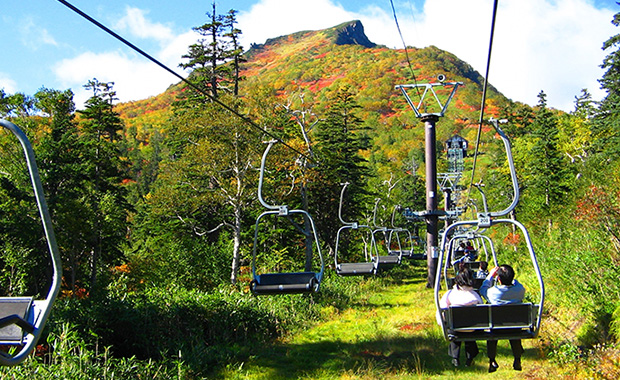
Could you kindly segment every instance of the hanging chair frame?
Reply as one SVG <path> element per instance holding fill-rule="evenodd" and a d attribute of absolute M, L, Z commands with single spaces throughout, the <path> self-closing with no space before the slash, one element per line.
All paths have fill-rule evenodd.
<path fill-rule="evenodd" d="M 402 252 L 398 252 L 397 254 L 390 254 L 389 241 L 389 234 L 392 229 L 384 226 L 378 226 L 376 222 L 376 215 L 379 204 L 381 200 L 380 198 L 375 198 L 375 205 L 373 211 L 373 221 L 372 240 L 374 243 L 374 247 L 378 264 L 378 270 L 390 269 L 395 266 L 400 264 L 402 259 Z M 381 239 L 377 239 L 377 234 L 382 234 L 383 238 L 382 240 L 386 250 L 387 255 L 381 255 L 379 251 L 379 246 Z"/>
<path fill-rule="evenodd" d="M 52 266 L 52 275 L 50 288 L 44 300 L 36 300 L 32 297 L 0 297 L 0 344 L 17 346 L 18 348 L 14 354 L 0 352 L 0 365 L 7 366 L 13 366 L 22 363 L 36 346 L 51 312 L 53 304 L 60 290 L 62 274 L 62 265 L 49 212 L 35 158 L 34 152 L 28 138 L 18 126 L 6 120 L 0 120 L 0 125 L 14 134 L 19 141 L 23 149 L 30 177 L 46 240 Z"/>
<path fill-rule="evenodd" d="M 343 225 L 339 229 L 336 236 L 334 260 L 337 275 L 347 276 L 376 275 L 378 266 L 377 252 L 373 249 L 376 245 L 372 228 L 367 225 L 362 225 L 357 222 L 349 222 L 345 221 L 342 215 L 342 208 L 344 201 L 344 195 L 349 182 L 343 184 L 341 192 L 338 216 Z M 341 246 L 340 248 L 341 234 L 346 231 L 367 231 L 370 238 L 370 244 L 366 241 L 364 245 L 365 247 L 364 257 L 366 258 L 366 262 L 348 262 L 338 261 L 341 256 Z"/>
<path fill-rule="evenodd" d="M 258 191 L 258 197 L 261 204 L 269 210 L 260 214 L 257 219 L 255 225 L 254 239 L 252 261 L 252 271 L 253 279 L 250 285 L 252 293 L 256 295 L 279 294 L 288 294 L 309 293 L 318 292 L 324 272 L 325 267 L 320 245 L 314 222 L 310 214 L 306 210 L 293 209 L 289 209 L 287 205 L 271 205 L 265 202 L 262 195 L 266 159 L 269 152 L 277 140 L 270 140 L 264 152 L 261 161 L 260 173 Z M 320 271 L 265 273 L 261 274 L 257 273 L 257 265 L 259 226 L 263 218 L 270 215 L 284 218 L 289 222 L 306 237 L 306 244 L 313 244 L 316 250 L 320 263 Z M 291 217 L 295 215 L 301 215 L 305 223 L 308 223 L 309 229 L 302 229 Z M 309 243 L 310 236 L 312 243 Z"/>

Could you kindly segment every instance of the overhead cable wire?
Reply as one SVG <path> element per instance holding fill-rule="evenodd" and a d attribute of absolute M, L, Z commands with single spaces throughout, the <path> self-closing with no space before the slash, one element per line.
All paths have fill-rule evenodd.
<path fill-rule="evenodd" d="M 414 83 L 416 86 L 417 93 L 420 98 L 422 97 L 419 87 L 417 85 L 417 81 L 408 52 L 408 48 L 406 44 L 399 24 L 393 0 L 390 0 L 391 8 L 392 6 L 393 15 L 397 29 L 404 47 L 406 59 L 414 81 Z"/>
<path fill-rule="evenodd" d="M 204 95 L 212 101 L 233 114 L 252 127 L 257 129 L 271 138 L 276 140 L 299 155 L 311 161 L 311 158 L 285 142 L 280 138 L 262 128 L 248 117 L 241 114 L 228 105 L 222 102 L 188 80 L 146 52 L 124 38 L 101 23 L 65 0 L 58 0 L 58 1 L 101 29 L 155 64 L 176 77 L 195 90 Z"/>
<path fill-rule="evenodd" d="M 476 140 L 471 179 L 469 189 L 473 186 L 476 167 L 477 157 L 479 150 L 480 141 L 481 137 L 481 132 L 484 119 L 485 106 L 488 83 L 491 56 L 496 18 L 498 4 L 498 0 L 494 0 L 494 5 L 493 9 L 491 29 L 490 33 L 490 37 L 486 67 L 486 73 L 485 71 L 483 90 L 481 103 L 481 107 Z"/>

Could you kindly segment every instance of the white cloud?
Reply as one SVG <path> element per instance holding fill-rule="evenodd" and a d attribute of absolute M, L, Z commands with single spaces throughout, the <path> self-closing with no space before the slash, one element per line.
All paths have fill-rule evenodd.
<path fill-rule="evenodd" d="M 84 103 L 92 94 L 84 90 L 82 86 L 89 80 L 95 78 L 101 82 L 114 82 L 114 88 L 120 101 L 126 101 L 142 99 L 162 93 L 168 86 L 179 81 L 179 79 L 144 57 L 133 52 L 127 54 L 120 50 L 111 52 L 84 52 L 77 56 L 60 61 L 54 67 L 54 71 L 61 86 L 74 88 L 74 99 L 77 107 L 82 108 Z M 127 7 L 125 16 L 115 24 L 115 28 L 128 32 L 137 37 L 145 39 L 154 39 L 159 45 L 159 51 L 146 52 L 178 74 L 183 76 L 187 75 L 178 66 L 182 55 L 186 53 L 189 45 L 196 41 L 196 34 L 192 31 L 176 35 L 168 27 L 152 22 L 145 17 L 145 11 L 135 8 Z"/>
<path fill-rule="evenodd" d="M 352 14 L 330 0 L 295 1 L 287 0 L 262 0 L 253 5 L 248 12 L 239 12 L 237 18 L 239 27 L 242 31 L 242 42 L 245 48 L 249 48 L 250 43 L 263 43 L 268 39 L 306 30 L 316 30 L 331 27 L 350 20 Z"/>
<path fill-rule="evenodd" d="M 546 92 L 549 105 L 568 111 L 573 109 L 574 96 L 579 94 L 582 88 L 587 88 L 597 98 L 603 97 L 596 80 L 603 74 L 599 67 L 605 55 L 601 50 L 602 42 L 617 32 L 610 22 L 614 13 L 610 10 L 597 10 L 587 0 L 542 1 L 538 0 L 501 1 L 498 9 L 489 80 L 500 91 L 510 98 L 533 105 L 537 103 L 537 95 L 542 90 Z M 465 2 L 454 0 L 427 1 L 424 10 L 424 18 L 421 29 L 427 31 L 422 38 L 424 45 L 432 44 L 451 52 L 469 63 L 483 75 L 485 70 L 491 23 L 491 3 L 483 0 L 472 0 Z"/>
<path fill-rule="evenodd" d="M 605 40 L 618 32 L 610 22 L 615 12 L 609 9 L 595 9 L 591 0 L 512 0 L 499 3 L 489 79 L 491 84 L 511 99 L 535 105 L 539 91 L 544 90 L 550 106 L 568 111 L 572 111 L 574 98 L 585 87 L 599 100 L 603 95 L 597 81 L 603 74 L 599 66 L 606 54 L 600 48 Z M 358 13 L 347 11 L 334 0 L 293 1 L 289 0 L 260 0 L 249 9 L 238 13 L 238 27 L 243 31 L 242 44 L 247 49 L 251 43 L 263 43 L 268 39 L 304 30 L 316 30 L 330 27 L 355 19 L 361 20 L 371 41 L 394 48 L 403 48 L 391 11 L 370 5 Z M 434 0 L 425 2 L 423 8 L 415 10 L 410 4 L 396 10 L 406 44 L 420 48 L 432 45 L 453 53 L 471 65 L 484 76 L 491 23 L 492 2 L 488 0 Z M 94 76 L 101 81 L 113 81 L 121 101 L 135 100 L 158 94 L 178 79 L 143 58 L 118 52 L 85 53 L 57 64 L 55 71 L 64 85 L 78 88 Z M 183 74 L 178 64 L 190 45 L 198 39 L 193 30 L 177 35 L 170 27 L 148 20 L 146 11 L 128 7 L 116 27 L 140 38 L 156 41 L 158 46 L 152 55 L 178 73 Z"/>
<path fill-rule="evenodd" d="M 182 61 L 182 56 L 187 54 L 189 46 L 197 42 L 199 35 L 193 31 L 190 31 L 176 36 L 172 39 L 158 52 L 158 59 L 167 64 L 169 68 L 176 69 L 177 73 L 181 73 L 180 68 L 177 68 L 179 63 Z"/>
<path fill-rule="evenodd" d="M 12 94 L 16 92 L 17 90 L 16 91 L 17 86 L 15 81 L 7 74 L 0 72 L 0 89 L 2 89 L 8 94 Z"/>
<path fill-rule="evenodd" d="M 41 45 L 47 45 L 58 46 L 57 42 L 46 28 L 42 28 L 30 17 L 25 17 L 19 24 L 19 32 L 21 36 L 22 44 L 32 50 L 38 50 Z"/>
<path fill-rule="evenodd" d="M 174 38 L 172 30 L 168 27 L 159 23 L 153 23 L 144 16 L 149 12 L 141 9 L 127 6 L 126 10 L 126 14 L 116 22 L 115 27 L 116 28 L 122 31 L 128 31 L 134 36 L 145 39 L 154 39 L 162 43 L 168 42 Z"/>
<path fill-rule="evenodd" d="M 53 37 L 46 29 L 43 29 L 39 31 L 41 40 L 44 44 L 57 46 L 58 44 Z"/>
<path fill-rule="evenodd" d="M 179 81 L 171 74 L 167 73 L 149 61 L 135 56 L 131 57 L 119 52 L 95 53 L 87 52 L 74 58 L 62 60 L 54 67 L 54 71 L 63 87 L 70 87 L 74 89 L 76 106 L 82 109 L 84 102 L 92 95 L 81 88 L 89 80 L 95 78 L 102 82 L 115 82 L 114 88 L 120 101 L 143 99 L 163 92 L 170 84 Z"/>

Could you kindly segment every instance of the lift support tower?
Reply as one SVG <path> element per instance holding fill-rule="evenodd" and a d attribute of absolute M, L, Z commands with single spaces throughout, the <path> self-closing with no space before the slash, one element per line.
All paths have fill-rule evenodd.
<path fill-rule="evenodd" d="M 424 217 L 427 229 L 427 288 L 434 288 L 438 256 L 439 236 L 439 215 L 446 215 L 446 212 L 438 210 L 437 171 L 436 140 L 436 123 L 444 114 L 458 87 L 464 84 L 460 82 L 445 82 L 445 75 L 439 74 L 437 83 L 396 85 L 396 89 L 400 89 L 408 103 L 412 107 L 416 116 L 425 124 L 425 155 L 426 177 L 426 210 L 415 214 L 419 217 Z M 419 93 L 423 87 L 419 103 L 415 104 L 411 99 L 407 91 L 413 88 Z M 439 88 L 440 93 L 447 93 L 447 98 L 443 104 L 434 88 Z M 423 102 L 428 94 L 432 95 L 436 103 L 432 102 Z M 437 110 L 437 112 L 426 112 L 431 109 Z"/>

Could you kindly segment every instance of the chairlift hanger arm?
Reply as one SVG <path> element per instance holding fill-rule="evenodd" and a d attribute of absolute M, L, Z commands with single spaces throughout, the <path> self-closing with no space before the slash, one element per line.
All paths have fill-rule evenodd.
<path fill-rule="evenodd" d="M 514 160 L 512 154 L 510 140 L 499 126 L 499 122 L 505 122 L 504 120 L 500 121 L 492 118 L 489 121 L 493 126 L 500 137 L 504 145 L 509 166 L 512 186 L 513 188 L 513 198 L 511 203 L 505 210 L 494 212 L 489 212 L 486 200 L 485 194 L 481 188 L 483 184 L 473 184 L 472 186 L 476 187 L 480 192 L 482 194 L 484 206 L 484 212 L 477 215 L 483 222 L 483 227 L 488 226 L 488 219 L 494 217 L 501 217 L 510 214 L 514 209 L 518 203 L 520 195 L 518 181 L 514 164 Z"/>
<path fill-rule="evenodd" d="M 506 152 L 507 160 L 509 165 L 511 180 L 513 187 L 513 198 L 512 202 L 505 210 L 495 213 L 491 213 L 492 216 L 502 216 L 507 215 L 512 212 L 518 203 L 520 195 L 518 181 L 512 153 L 510 141 L 509 139 L 499 125 L 500 122 L 507 122 L 504 120 L 498 120 L 491 118 L 489 121 L 494 127 L 496 131 L 502 140 L 504 144 Z"/>
<path fill-rule="evenodd" d="M 392 212 L 391 219 L 391 225 L 393 229 L 397 229 L 397 227 L 395 225 L 395 218 L 396 212 L 401 210 L 402 208 L 403 207 L 399 205 L 395 205 Z"/>
<path fill-rule="evenodd" d="M 17 137 L 23 149 L 36 201 L 38 207 L 51 260 L 52 270 L 52 281 L 47 295 L 45 300 L 41 300 L 31 301 L 33 305 L 29 309 L 31 313 L 39 312 L 33 323 L 24 329 L 29 335 L 25 344 L 12 355 L 0 355 L 0 365 L 11 366 L 21 363 L 32 351 L 36 345 L 51 311 L 52 306 L 60 290 L 61 285 L 62 271 L 61 259 L 56 240 L 48 207 L 44 195 L 43 188 L 36 163 L 33 149 L 27 137 L 19 127 L 12 123 L 5 120 L 0 120 L 0 126 L 9 130 Z M 17 325 L 21 326 L 25 323 L 19 317 L 16 321 Z M 8 301 L 16 297 L 8 297 Z M 30 324 L 29 320 L 26 323 Z"/>
<path fill-rule="evenodd" d="M 263 154 L 261 161 L 261 165 L 259 174 L 258 195 L 259 202 L 266 208 L 272 210 L 281 210 L 283 206 L 270 205 L 266 203 L 262 195 L 262 192 L 264 180 L 264 176 L 266 160 L 268 154 L 271 149 L 278 141 L 276 140 L 271 140 L 266 142 L 268 144 Z"/>
<path fill-rule="evenodd" d="M 376 198 L 375 201 L 375 205 L 373 211 L 373 219 L 372 217 L 373 224 L 373 228 L 378 228 L 378 226 L 376 222 L 376 215 L 378 207 L 379 202 L 380 204 L 381 198 Z"/>
<path fill-rule="evenodd" d="M 343 187 L 341 191 L 339 207 L 338 211 L 338 215 L 339 219 L 343 225 L 354 226 L 352 227 L 357 228 L 358 223 L 356 222 L 347 222 L 343 219 L 342 210 L 343 205 L 344 201 L 344 196 L 347 186 L 351 183 L 347 182 L 344 182 L 346 183 L 342 183 Z"/>

